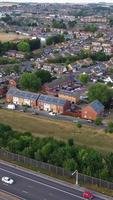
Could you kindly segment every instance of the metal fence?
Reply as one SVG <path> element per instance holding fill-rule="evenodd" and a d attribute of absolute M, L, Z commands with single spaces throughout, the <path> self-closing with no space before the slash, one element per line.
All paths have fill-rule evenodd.
<path fill-rule="evenodd" d="M 38 169 L 46 170 L 48 173 L 52 173 L 57 176 L 64 176 L 69 178 L 73 178 L 72 177 L 72 173 L 68 171 L 65 171 L 63 168 L 59 167 L 43 162 L 32 159 L 21 155 L 16 154 L 6 151 L 2 149 L 0 149 L 0 157 L 1 159 L 5 159 L 7 160 L 19 162 L 19 163 L 28 165 L 34 167 Z M 96 186 L 101 187 L 109 189 L 113 189 L 113 184 L 112 182 L 104 181 L 104 180 L 93 177 L 88 176 L 80 173 L 78 173 L 78 183 L 94 185 L 98 185 Z M 74 177 L 76 178 L 76 175 L 73 176 Z"/>

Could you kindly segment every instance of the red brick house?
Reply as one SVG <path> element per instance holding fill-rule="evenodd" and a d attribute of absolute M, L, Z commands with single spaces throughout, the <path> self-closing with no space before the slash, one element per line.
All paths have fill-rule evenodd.
<path fill-rule="evenodd" d="M 7 87 L 0 87 L 0 97 L 4 97 L 6 95 L 7 91 Z"/>
<path fill-rule="evenodd" d="M 70 109 L 70 102 L 66 100 L 56 97 L 48 96 L 50 95 L 45 95 L 41 94 L 38 99 L 37 101 L 37 105 L 39 106 L 37 106 L 39 110 L 51 111 L 57 113 L 64 113 L 69 107 Z"/>
<path fill-rule="evenodd" d="M 17 85 L 16 80 L 11 79 L 10 81 L 9 79 L 9 86 L 12 87 L 16 87 Z"/>
<path fill-rule="evenodd" d="M 83 108 L 81 112 L 81 117 L 85 119 L 94 120 L 96 120 L 96 118 L 103 115 L 104 111 L 104 106 L 100 101 L 96 100 L 94 101 L 88 105 Z"/>
<path fill-rule="evenodd" d="M 73 75 L 71 74 L 66 74 L 64 75 L 63 75 L 59 78 L 56 79 L 49 83 L 45 83 L 42 88 L 43 91 L 47 94 L 51 94 L 53 91 L 53 94 L 56 89 L 68 84 L 72 84 L 74 81 Z"/>

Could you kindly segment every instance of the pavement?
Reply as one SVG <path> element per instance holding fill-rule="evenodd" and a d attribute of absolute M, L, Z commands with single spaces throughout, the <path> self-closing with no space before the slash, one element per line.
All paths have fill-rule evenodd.
<path fill-rule="evenodd" d="M 2 176 L 7 176 L 11 177 L 14 181 L 14 184 L 10 185 L 7 184 L 0 181 L 0 186 L 0 190 L 8 192 L 12 194 L 16 195 L 16 198 L 20 198 L 22 200 L 83 200 L 82 194 L 84 190 L 87 190 L 85 188 L 81 188 L 81 187 L 66 183 L 61 181 L 38 173 L 34 173 L 33 171 L 24 169 L 19 167 L 18 166 L 9 164 L 1 161 L 0 164 L 0 179 L 1 181 Z M 95 197 L 95 200 L 113 200 L 113 198 L 106 196 L 103 195 L 99 193 L 94 193 Z"/>

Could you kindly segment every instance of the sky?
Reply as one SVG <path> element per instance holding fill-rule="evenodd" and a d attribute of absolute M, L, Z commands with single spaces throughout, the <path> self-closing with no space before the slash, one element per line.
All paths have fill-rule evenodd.
<path fill-rule="evenodd" d="M 55 2 L 60 3 L 83 3 L 81 4 L 86 3 L 96 3 L 100 2 L 113 3 L 113 0 L 0 0 L 0 2 L 25 2 L 23 3 L 27 2 L 31 2 L 42 3 L 57 3 Z"/>

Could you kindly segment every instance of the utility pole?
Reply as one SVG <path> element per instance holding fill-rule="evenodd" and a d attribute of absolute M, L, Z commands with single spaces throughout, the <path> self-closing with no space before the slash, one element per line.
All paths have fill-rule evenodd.
<path fill-rule="evenodd" d="M 72 173 L 72 177 L 75 173 L 76 175 L 76 183 L 74 184 L 78 185 L 78 170 L 76 170 Z"/>

